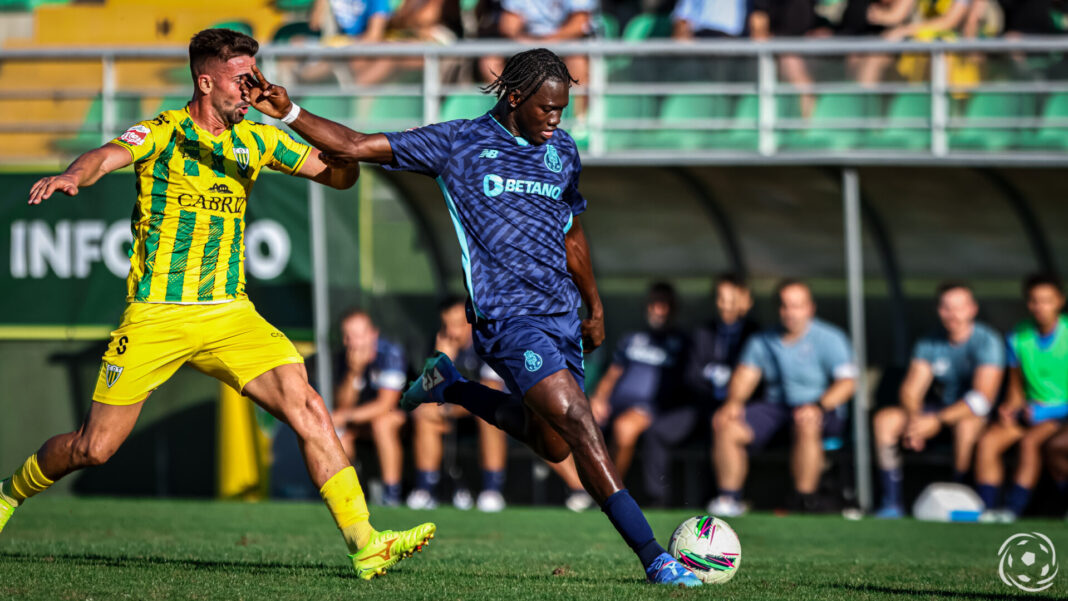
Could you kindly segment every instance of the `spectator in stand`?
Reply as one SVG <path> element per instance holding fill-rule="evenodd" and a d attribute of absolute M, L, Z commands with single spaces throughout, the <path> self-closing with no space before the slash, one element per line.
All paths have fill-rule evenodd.
<path fill-rule="evenodd" d="M 915 39 L 920 41 L 951 40 L 961 37 L 972 38 L 978 36 L 982 15 L 985 9 L 985 0 L 885 0 L 881 2 L 872 2 L 867 9 L 867 17 L 872 26 L 883 29 L 881 36 L 888 41 L 899 41 L 907 39 Z M 867 54 L 857 62 L 857 79 L 860 84 L 871 86 L 881 81 L 887 68 L 897 60 L 897 56 L 885 54 Z M 916 60 L 906 56 L 897 67 L 908 80 L 920 78 Z"/>
<path fill-rule="evenodd" d="M 389 506 L 400 505 L 403 452 L 400 439 L 400 429 L 406 421 L 406 414 L 397 407 L 407 380 L 407 361 L 402 347 L 379 336 L 379 331 L 366 311 L 354 308 L 343 315 L 341 322 L 341 332 L 344 349 L 336 373 L 341 375 L 335 390 L 333 420 L 343 447 L 350 460 L 355 459 L 355 442 L 360 435 L 371 433 L 377 451 L 384 488 L 383 503 Z"/>
<path fill-rule="evenodd" d="M 1008 354 L 1009 376 L 1006 397 L 998 411 L 998 420 L 981 435 L 976 452 L 976 473 L 977 489 L 987 509 L 980 518 L 984 521 L 1012 522 L 1024 512 L 1042 471 L 1042 446 L 1063 426 L 1068 415 L 1068 318 L 1061 314 L 1065 304 L 1064 288 L 1056 276 L 1039 274 L 1026 278 L 1024 292 L 1030 318 L 1016 326 L 1008 337 Z M 998 497 L 1004 478 L 1003 453 L 1019 442 L 1019 455 L 1014 481 L 1003 508 L 999 509 Z"/>
<path fill-rule="evenodd" d="M 847 337 L 839 328 L 815 318 L 816 307 L 808 285 L 796 280 L 785 280 L 776 290 L 781 325 L 750 337 L 746 343 L 730 383 L 726 401 L 713 417 L 714 441 L 714 461 L 720 493 L 710 504 L 709 513 L 726 517 L 739 515 L 745 511 L 741 496 L 748 469 L 748 454 L 762 449 L 780 429 L 788 425 L 792 426 L 793 442 L 790 463 L 796 494 L 795 504 L 799 510 L 812 511 L 820 509 L 817 491 L 824 460 L 823 437 L 840 436 L 844 430 L 846 404 L 854 394 L 857 369 Z M 749 402 L 763 379 L 764 399 Z"/>
<path fill-rule="evenodd" d="M 874 415 L 874 438 L 882 492 L 881 504 L 876 514 L 880 518 L 899 518 L 903 516 L 901 447 L 914 451 L 922 451 L 929 440 L 943 430 L 952 431 L 954 443 L 954 482 L 963 482 L 970 467 L 975 446 L 1000 387 L 1004 368 L 1004 348 L 1000 334 L 985 324 L 975 322 L 979 307 L 970 288 L 962 283 L 947 283 L 939 286 L 937 310 L 942 327 L 917 341 L 910 366 L 900 389 L 900 405 L 883 408 Z"/>
<path fill-rule="evenodd" d="M 592 33 L 591 19 L 598 6 L 598 0 L 500 0 L 500 8 L 497 35 L 529 45 L 577 40 L 589 37 Z M 579 55 L 565 57 L 565 63 L 571 76 L 584 86 L 588 84 L 588 57 Z M 504 62 L 501 57 L 486 57 L 480 64 L 480 71 L 485 81 L 493 81 L 503 68 Z M 585 116 L 586 96 L 577 96 L 572 99 L 575 106 L 575 115 Z"/>
<path fill-rule="evenodd" d="M 387 27 L 391 16 L 389 0 L 315 0 L 309 19 L 309 26 L 312 31 L 324 32 L 336 29 L 337 36 L 322 36 L 322 44 L 329 47 L 386 42 Z M 320 81 L 332 72 L 339 78 L 350 77 L 356 85 L 374 85 L 387 78 L 394 68 L 393 60 L 379 58 L 367 59 L 360 58 L 349 61 L 350 73 L 345 75 L 333 69 L 328 62 L 318 61 L 305 66 L 299 76 L 302 81 Z"/>
<path fill-rule="evenodd" d="M 660 412 L 684 405 L 683 371 L 685 364 L 686 339 L 683 333 L 674 328 L 672 323 L 677 305 L 677 297 L 674 289 L 669 283 L 659 282 L 650 286 L 645 307 L 646 329 L 625 334 L 617 346 L 610 365 L 591 398 L 591 408 L 598 423 L 611 431 L 613 461 L 622 479 L 626 477 L 632 462 L 639 438 L 651 425 Z M 658 478 L 661 474 L 653 474 L 651 469 L 645 469 L 647 492 L 659 492 Z"/>
<path fill-rule="evenodd" d="M 753 6 L 748 18 L 750 37 L 757 41 L 763 41 L 775 37 L 826 37 L 831 35 L 830 24 L 815 12 L 816 0 L 753 0 Z M 813 81 L 806 62 L 800 55 L 792 54 L 779 55 L 778 65 L 784 79 L 800 90 L 800 110 L 802 117 L 807 118 L 812 114 L 815 103 L 815 97 L 810 91 Z"/>
<path fill-rule="evenodd" d="M 454 42 L 463 36 L 463 25 L 461 15 L 460 0 L 404 0 L 389 21 L 390 38 L 412 39 L 423 41 L 433 41 L 446 44 Z"/>
<path fill-rule="evenodd" d="M 749 0 L 679 0 L 671 16 L 673 23 L 672 37 L 677 40 L 688 40 L 696 38 L 721 38 L 742 37 L 746 35 Z"/>
<path fill-rule="evenodd" d="M 480 460 L 482 468 L 482 489 L 475 504 L 481 512 L 498 512 L 505 508 L 505 500 L 502 493 L 507 455 L 507 442 L 505 433 L 456 405 L 423 404 L 413 412 L 413 448 L 416 471 L 416 485 L 406 501 L 411 509 L 433 509 L 438 505 L 437 488 L 440 479 L 443 450 L 442 438 L 453 426 L 457 418 L 471 417 L 477 421 L 480 441 Z M 439 307 L 441 327 L 436 336 L 434 350 L 447 354 L 464 377 L 498 390 L 504 390 L 504 382 L 474 351 L 471 325 L 467 322 L 464 298 L 454 297 L 446 300 Z M 466 488 L 458 487 L 458 493 L 454 498 L 454 504 L 463 509 L 470 508 L 470 497 L 463 497 Z"/>

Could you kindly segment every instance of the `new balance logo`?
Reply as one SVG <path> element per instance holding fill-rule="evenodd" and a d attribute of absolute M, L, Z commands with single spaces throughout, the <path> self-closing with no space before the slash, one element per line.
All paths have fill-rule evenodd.
<path fill-rule="evenodd" d="M 233 193 L 226 184 L 222 183 L 215 183 L 209 188 L 209 192 L 214 192 L 224 194 L 231 194 Z"/>
<path fill-rule="evenodd" d="M 498 157 L 499 151 L 495 149 L 484 149 L 479 156 L 479 158 L 483 158 L 494 159 Z"/>
<path fill-rule="evenodd" d="M 422 380 L 422 386 L 425 391 L 429 391 L 434 387 L 442 383 L 445 380 L 436 367 L 431 373 L 424 373 Z"/>

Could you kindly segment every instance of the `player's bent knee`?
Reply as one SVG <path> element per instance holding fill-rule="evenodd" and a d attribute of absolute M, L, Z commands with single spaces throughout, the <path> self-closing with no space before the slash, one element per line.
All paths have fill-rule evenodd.
<path fill-rule="evenodd" d="M 117 450 L 117 445 L 111 444 L 106 442 L 87 440 L 79 440 L 74 446 L 72 452 L 74 463 L 79 467 L 91 467 L 103 465 L 112 457 Z"/>

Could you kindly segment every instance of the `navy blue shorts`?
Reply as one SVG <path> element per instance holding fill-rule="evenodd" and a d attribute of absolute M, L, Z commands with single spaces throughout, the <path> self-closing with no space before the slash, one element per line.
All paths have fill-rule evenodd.
<path fill-rule="evenodd" d="M 498 320 L 478 320 L 473 325 L 474 348 L 482 359 L 505 380 L 509 390 L 518 392 L 520 396 L 525 396 L 528 390 L 544 378 L 561 370 L 569 370 L 580 388 L 584 390 L 584 367 L 580 321 L 576 312 L 549 315 L 520 316 Z"/>
<path fill-rule="evenodd" d="M 748 447 L 750 451 L 760 451 L 785 425 L 793 423 L 793 407 L 784 404 L 761 401 L 747 403 L 745 407 L 745 420 L 753 432 L 753 438 Z M 845 420 L 837 410 L 823 413 L 823 436 L 825 440 L 831 438 L 839 438 L 843 436 L 845 428 Z"/>

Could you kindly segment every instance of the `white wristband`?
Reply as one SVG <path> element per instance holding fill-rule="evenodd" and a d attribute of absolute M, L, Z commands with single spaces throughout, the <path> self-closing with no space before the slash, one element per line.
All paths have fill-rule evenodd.
<path fill-rule="evenodd" d="M 963 399 L 966 404 L 976 416 L 981 417 L 987 416 L 991 412 L 992 404 L 989 399 L 983 394 L 975 390 L 972 390 L 964 395 Z"/>
<path fill-rule="evenodd" d="M 297 119 L 301 111 L 301 108 L 295 102 L 291 103 L 291 108 L 287 115 L 281 118 L 281 121 L 286 124 L 290 124 Z"/>

